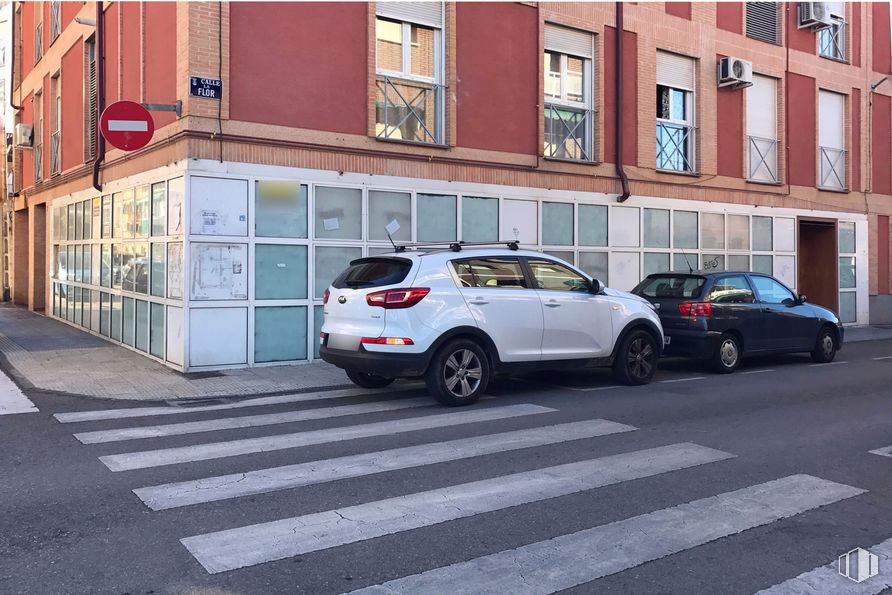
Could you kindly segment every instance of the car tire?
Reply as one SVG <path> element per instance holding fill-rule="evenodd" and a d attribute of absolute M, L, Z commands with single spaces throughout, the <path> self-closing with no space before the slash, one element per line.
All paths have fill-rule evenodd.
<path fill-rule="evenodd" d="M 814 362 L 821 363 L 829 363 L 834 360 L 838 347 L 835 335 L 832 329 L 828 326 L 823 326 L 817 337 L 814 348 L 811 352 L 811 357 Z"/>
<path fill-rule="evenodd" d="M 651 334 L 644 330 L 633 330 L 623 340 L 614 359 L 613 366 L 614 375 L 619 382 L 629 385 L 641 385 L 651 382 L 657 367 L 658 352 L 656 342 Z"/>
<path fill-rule="evenodd" d="M 382 388 L 391 384 L 395 379 L 367 373 L 347 370 L 346 373 L 349 379 L 355 384 L 361 387 L 371 389 Z"/>
<path fill-rule="evenodd" d="M 729 332 L 721 336 L 718 345 L 712 358 L 712 367 L 717 373 L 728 374 L 733 373 L 738 367 L 742 358 L 742 354 L 739 338 Z"/>
<path fill-rule="evenodd" d="M 448 406 L 460 406 L 469 405 L 477 401 L 486 389 L 491 373 L 489 362 L 485 351 L 478 343 L 468 339 L 456 339 L 449 342 L 439 349 L 432 359 L 425 374 L 425 380 L 428 390 L 437 401 Z"/>

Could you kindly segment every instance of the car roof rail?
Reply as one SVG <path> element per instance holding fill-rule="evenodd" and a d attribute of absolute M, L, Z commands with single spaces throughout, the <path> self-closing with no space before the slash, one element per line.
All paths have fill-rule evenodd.
<path fill-rule="evenodd" d="M 409 248 L 414 250 L 422 248 L 433 247 L 439 248 L 446 247 L 451 251 L 456 252 L 460 252 L 463 248 L 470 247 L 497 246 L 506 246 L 510 250 L 515 251 L 519 249 L 518 240 L 513 241 L 491 242 L 474 242 L 456 241 L 434 242 L 426 242 L 399 244 L 394 247 L 396 252 L 404 252 Z"/>

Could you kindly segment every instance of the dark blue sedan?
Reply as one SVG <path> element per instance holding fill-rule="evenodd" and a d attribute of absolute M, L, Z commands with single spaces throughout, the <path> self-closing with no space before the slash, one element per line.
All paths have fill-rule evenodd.
<path fill-rule="evenodd" d="M 777 353 L 810 352 L 813 360 L 820 363 L 830 363 L 843 344 L 844 330 L 837 316 L 831 310 L 806 302 L 806 296 L 798 295 L 774 278 L 760 273 L 725 271 L 696 272 L 686 273 L 669 272 L 648 275 L 632 292 L 649 301 L 657 308 L 665 334 L 665 355 L 708 359 L 719 373 L 731 373 L 738 367 L 742 358 L 747 356 Z"/>

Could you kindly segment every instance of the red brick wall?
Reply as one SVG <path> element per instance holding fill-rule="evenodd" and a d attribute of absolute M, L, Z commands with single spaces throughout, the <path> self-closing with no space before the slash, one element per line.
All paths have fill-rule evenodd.
<path fill-rule="evenodd" d="M 667 14 L 682 18 L 689 20 L 691 19 L 691 2 L 665 2 L 665 10 Z"/>
<path fill-rule="evenodd" d="M 34 65 L 34 41 L 35 13 L 39 8 L 39 3 L 33 2 L 24 4 L 21 11 L 20 24 L 17 19 L 16 27 L 21 26 L 21 34 L 22 38 L 21 51 L 21 61 L 15 66 L 20 66 L 21 70 L 21 75 L 20 80 L 24 80 L 28 73 L 32 72 Z"/>
<path fill-rule="evenodd" d="M 123 65 L 122 92 L 121 99 L 141 102 L 141 66 L 142 62 L 141 47 L 141 29 L 140 20 L 141 4 L 136 2 L 121 2 L 120 6 L 122 23 L 123 24 L 121 42 L 121 60 Z M 147 61 L 157 59 L 151 56 L 146 56 Z M 113 57 L 109 53 L 109 58 Z"/>
<path fill-rule="evenodd" d="M 64 31 L 81 9 L 83 2 L 71 1 L 61 2 L 61 30 Z"/>
<path fill-rule="evenodd" d="M 368 7 L 362 3 L 247 3 L 235 2 L 231 5 L 230 119 L 356 134 L 367 135 L 368 97 L 367 63 Z"/>
<path fill-rule="evenodd" d="M 176 87 L 177 82 L 176 61 L 177 56 L 176 21 L 176 2 L 146 2 L 145 7 L 145 52 L 146 58 L 144 68 L 145 99 L 147 103 L 173 103 L 177 100 Z M 152 112 L 156 129 L 173 122 L 176 118 L 175 114 L 168 112 Z"/>
<path fill-rule="evenodd" d="M 716 111 L 717 121 L 717 170 L 719 175 L 734 177 L 744 177 L 744 157 L 743 153 L 744 125 L 744 90 L 718 89 L 716 95 L 717 107 Z M 716 60 L 720 60 L 723 56 L 719 55 Z"/>
<path fill-rule="evenodd" d="M 892 99 L 887 95 L 874 94 L 872 98 L 873 107 L 872 140 L 872 174 L 873 178 L 872 191 L 876 193 L 892 194 L 892 170 L 890 166 L 892 162 Z"/>
<path fill-rule="evenodd" d="M 853 2 L 851 5 L 852 9 L 851 16 L 852 21 L 850 26 L 851 36 L 850 34 L 851 44 L 851 63 L 855 66 L 861 66 L 861 54 L 862 8 L 860 2 Z"/>
<path fill-rule="evenodd" d="M 17 154 L 17 158 L 21 159 L 22 166 L 21 171 L 21 188 L 26 188 L 33 185 L 34 181 L 34 163 L 33 150 L 16 150 Z M 34 111 L 33 94 L 30 94 L 21 101 L 22 110 L 20 113 L 20 121 L 24 123 L 34 124 Z"/>
<path fill-rule="evenodd" d="M 456 4 L 456 29 L 459 33 L 456 42 L 456 69 L 459 75 L 456 87 L 457 142 L 458 146 L 536 155 L 537 151 L 537 137 L 538 107 L 540 103 L 538 79 L 540 58 L 538 44 L 538 14 L 535 8 L 514 3 L 485 3 L 469 2 Z M 510 71 L 511 76 L 503 76 Z"/>
<path fill-rule="evenodd" d="M 638 117 L 637 81 L 638 65 L 637 36 L 634 32 L 624 31 L 624 50 L 623 65 L 624 71 L 623 162 L 628 165 L 637 165 Z M 604 107 L 603 111 L 604 133 L 602 139 L 604 150 L 604 161 L 615 162 L 615 121 L 616 99 L 615 84 L 616 76 L 615 27 L 605 27 L 603 43 L 604 53 L 603 67 Z"/>
<path fill-rule="evenodd" d="M 873 69 L 878 72 L 887 73 L 892 73 L 892 47 L 890 47 L 890 7 L 888 2 L 875 2 L 871 4 L 872 14 L 872 27 Z"/>
<path fill-rule="evenodd" d="M 105 12 L 104 18 L 105 34 L 105 79 L 104 83 L 105 91 L 105 102 L 106 106 L 118 100 L 118 91 L 119 65 L 116 57 L 119 55 L 118 38 L 118 16 L 120 7 L 120 3 L 112 3 Z"/>
<path fill-rule="evenodd" d="M 793 73 L 787 73 L 788 87 L 787 99 L 789 162 L 789 180 L 792 185 L 816 186 L 816 96 L 815 79 Z"/>
<path fill-rule="evenodd" d="M 781 10 L 787 9 L 788 14 L 786 31 L 787 43 L 789 48 L 812 54 L 816 54 L 817 44 L 815 32 L 808 28 L 798 29 L 798 3 L 781 4 Z"/>
<path fill-rule="evenodd" d="M 744 12 L 744 4 L 741 2 L 720 2 L 716 4 L 716 24 L 718 28 L 739 34 L 743 34 Z"/>
<path fill-rule="evenodd" d="M 82 39 L 78 41 L 63 57 L 61 76 L 62 107 L 61 136 L 62 140 L 61 155 L 62 159 L 61 166 L 62 172 L 83 163 L 84 121 L 84 76 L 83 72 L 84 58 L 84 48 Z"/>
<path fill-rule="evenodd" d="M 851 94 L 849 99 L 850 103 L 850 126 L 851 136 L 849 144 L 850 149 L 851 179 L 849 186 L 851 190 L 857 192 L 861 190 L 861 128 L 860 124 L 861 112 L 861 96 L 860 89 L 856 88 L 852 88 Z"/>

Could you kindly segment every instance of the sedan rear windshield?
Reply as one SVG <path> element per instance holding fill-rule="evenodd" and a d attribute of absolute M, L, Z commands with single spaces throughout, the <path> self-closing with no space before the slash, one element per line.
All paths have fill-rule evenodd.
<path fill-rule="evenodd" d="M 698 299 L 706 280 L 704 277 L 685 275 L 654 275 L 645 279 L 633 290 L 635 294 L 650 298 L 671 299 Z"/>
<path fill-rule="evenodd" d="M 401 283 L 406 277 L 412 267 L 411 261 L 398 258 L 365 258 L 352 261 L 349 267 L 334 280 L 332 286 L 339 289 L 348 288 L 363 288 L 393 285 Z"/>

